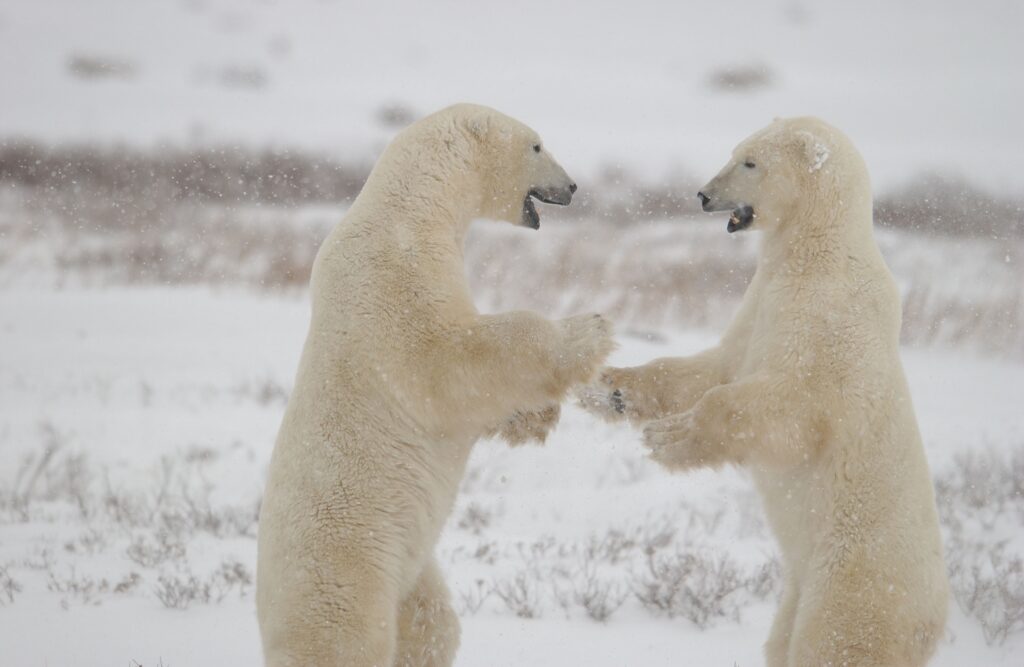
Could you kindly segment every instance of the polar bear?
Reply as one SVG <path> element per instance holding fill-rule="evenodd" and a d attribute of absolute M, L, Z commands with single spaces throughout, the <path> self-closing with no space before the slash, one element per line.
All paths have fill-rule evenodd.
<path fill-rule="evenodd" d="M 856 148 L 840 131 L 814 118 L 779 119 L 738 145 L 726 167 L 698 193 L 705 211 L 732 211 L 727 231 L 761 230 L 764 236 L 757 269 L 736 316 L 717 347 L 691 357 L 658 359 L 639 367 L 606 369 L 598 382 L 581 391 L 584 406 L 612 419 L 624 417 L 644 426 L 644 440 L 653 458 L 671 471 L 738 463 L 750 469 L 780 547 L 785 573 L 784 592 L 765 650 L 768 667 L 917 666 L 926 663 L 944 629 L 949 596 L 932 484 L 899 354 L 900 298 L 873 236 L 870 185 L 866 167 Z"/>
<path fill-rule="evenodd" d="M 513 442 L 542 437 L 558 415 L 554 408 L 573 384 L 591 381 L 613 346 L 610 325 L 602 316 L 589 314 L 553 322 L 526 311 L 483 316 L 474 308 L 464 274 L 462 241 L 473 218 L 491 218 L 538 229 L 540 218 L 532 199 L 567 205 L 577 187 L 530 128 L 489 108 L 456 104 L 404 129 L 385 150 L 349 211 L 320 247 L 311 276 L 312 318 L 295 383 L 272 456 L 258 530 L 257 609 L 266 662 L 270 666 L 449 665 L 459 642 L 459 626 L 432 550 L 448 516 L 473 442 L 484 433 L 502 432 Z"/>

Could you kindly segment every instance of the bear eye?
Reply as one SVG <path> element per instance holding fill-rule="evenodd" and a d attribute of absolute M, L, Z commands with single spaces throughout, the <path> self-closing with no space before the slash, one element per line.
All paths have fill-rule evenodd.
<path fill-rule="evenodd" d="M 746 161 L 744 164 L 745 167 L 752 169 L 756 166 L 754 162 L 750 161 Z"/>
<path fill-rule="evenodd" d="M 541 148 L 540 144 L 534 144 L 532 148 L 533 148 L 534 152 L 538 153 L 541 152 Z"/>

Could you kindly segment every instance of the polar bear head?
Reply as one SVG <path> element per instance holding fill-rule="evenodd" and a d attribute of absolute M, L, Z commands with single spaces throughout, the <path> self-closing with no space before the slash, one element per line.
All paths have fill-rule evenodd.
<path fill-rule="evenodd" d="M 802 117 L 775 120 L 772 124 L 749 137 L 736 147 L 729 162 L 698 194 L 705 211 L 732 211 L 727 228 L 729 232 L 751 229 L 773 230 L 789 223 L 803 224 L 808 220 L 828 220 L 836 217 L 822 214 L 822 208 L 843 206 L 841 186 L 855 178 L 857 191 L 871 198 L 866 169 L 857 151 L 840 132 L 817 118 Z"/>
<path fill-rule="evenodd" d="M 464 103 L 451 106 L 426 117 L 403 131 L 404 138 L 394 141 L 395 146 L 417 146 L 415 157 L 404 151 L 401 159 L 406 166 L 418 165 L 421 172 L 429 172 L 429 178 L 443 180 L 450 185 L 450 195 L 470 204 L 469 216 L 507 221 L 534 229 L 539 228 L 540 217 L 533 199 L 552 204 L 569 205 L 578 186 L 547 150 L 538 134 L 523 123 L 488 107 Z"/>
<path fill-rule="evenodd" d="M 487 107 L 468 104 L 458 104 L 448 110 L 469 135 L 477 160 L 476 167 L 482 179 L 482 200 L 480 216 L 511 222 L 535 229 L 539 228 L 540 217 L 533 200 L 565 206 L 570 203 L 577 186 L 546 148 L 539 135 L 525 124 Z"/>

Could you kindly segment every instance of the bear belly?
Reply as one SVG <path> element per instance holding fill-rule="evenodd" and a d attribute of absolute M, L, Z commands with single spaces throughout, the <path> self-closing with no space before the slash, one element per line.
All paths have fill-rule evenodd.
<path fill-rule="evenodd" d="M 816 467 L 811 464 L 806 464 L 796 467 L 759 467 L 751 469 L 751 473 L 763 502 L 767 519 L 779 545 L 784 564 L 788 567 L 796 564 L 808 562 L 814 549 L 814 536 L 823 534 L 823 527 L 828 523 L 831 501 L 824 486 L 814 481 L 820 476 Z"/>

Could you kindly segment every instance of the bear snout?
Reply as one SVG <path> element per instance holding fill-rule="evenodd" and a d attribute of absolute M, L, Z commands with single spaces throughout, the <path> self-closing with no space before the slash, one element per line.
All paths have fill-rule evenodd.
<path fill-rule="evenodd" d="M 570 204 L 573 196 L 577 188 L 575 182 L 562 187 L 535 187 L 530 189 L 529 196 L 533 197 L 544 203 L 566 206 Z"/>
<path fill-rule="evenodd" d="M 737 204 L 731 201 L 726 201 L 719 197 L 713 192 L 709 195 L 706 188 L 698 192 L 698 197 L 701 203 L 702 210 L 705 212 L 717 212 L 725 210 L 731 210 L 737 207 Z"/>

